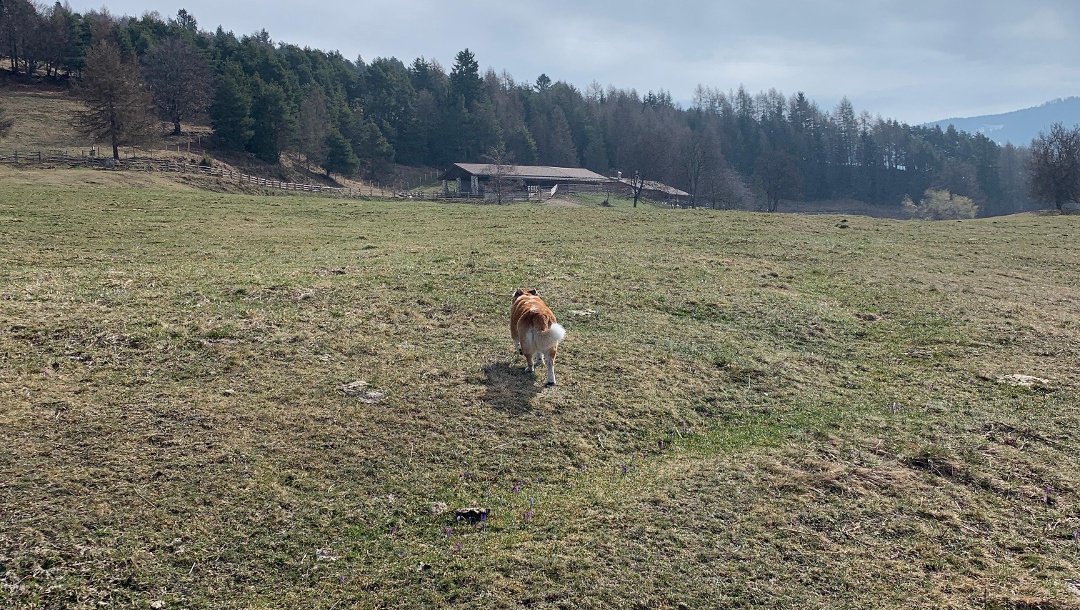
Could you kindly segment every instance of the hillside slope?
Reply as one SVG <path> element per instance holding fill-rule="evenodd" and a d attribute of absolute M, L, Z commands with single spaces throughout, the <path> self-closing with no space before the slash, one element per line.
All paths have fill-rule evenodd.
<path fill-rule="evenodd" d="M 18 153 L 32 158 L 39 153 L 63 152 L 72 157 L 87 158 L 95 148 L 98 155 L 111 149 L 106 142 L 94 142 L 79 134 L 74 125 L 75 116 L 85 108 L 67 89 L 39 85 L 29 86 L 8 82 L 0 91 L 0 102 L 7 116 L 13 120 L 13 128 L 0 142 L 0 154 Z M 245 154 L 227 154 L 210 147 L 211 131 L 207 125 L 184 124 L 182 135 L 175 136 L 166 128 L 156 140 L 137 147 L 121 147 L 120 152 L 121 161 L 170 159 L 194 164 L 205 158 L 216 167 L 274 180 L 334 187 L 340 186 L 366 192 L 373 196 L 392 196 L 389 187 L 384 189 L 359 179 L 347 179 L 337 176 L 329 179 L 318 166 L 306 167 L 294 158 L 283 156 L 279 165 L 267 164 Z M 171 176 L 170 179 L 188 184 L 206 182 L 190 177 Z M 224 186 L 217 180 L 202 185 L 217 190 Z"/>
<path fill-rule="evenodd" d="M 954 118 L 929 123 L 945 129 L 952 124 L 956 129 L 972 133 L 980 133 L 1002 145 L 1010 143 L 1016 146 L 1026 146 L 1041 132 L 1047 132 L 1052 124 L 1059 122 L 1069 127 L 1080 123 L 1080 97 L 1069 97 L 1048 102 L 1040 106 L 999 114 L 965 118 Z"/>

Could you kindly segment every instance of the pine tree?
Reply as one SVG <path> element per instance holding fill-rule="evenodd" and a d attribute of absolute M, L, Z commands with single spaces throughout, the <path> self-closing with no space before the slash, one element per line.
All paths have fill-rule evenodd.
<path fill-rule="evenodd" d="M 518 128 L 510 132 L 506 139 L 506 143 L 505 147 L 508 153 L 521 164 L 526 165 L 534 165 L 537 161 L 537 145 L 529 131 L 524 125 L 520 125 Z"/>
<path fill-rule="evenodd" d="M 552 129 L 550 140 L 549 161 L 552 165 L 562 167 L 578 167 L 577 149 L 565 114 L 560 106 L 554 105 L 551 110 L 551 117 L 550 124 Z"/>
<path fill-rule="evenodd" d="M 258 158 L 269 163 L 280 163 L 280 154 L 295 132 L 295 113 L 281 87 L 275 83 L 268 83 L 256 76 L 252 106 L 253 134 L 248 143 L 248 150 Z"/>
<path fill-rule="evenodd" d="M 327 152 L 324 165 L 327 176 L 332 172 L 348 177 L 354 176 L 361 162 L 354 152 L 348 140 L 337 130 L 332 130 L 325 138 L 325 145 Z"/>
<path fill-rule="evenodd" d="M 250 116 L 252 104 L 252 96 L 245 77 L 240 67 L 235 64 L 229 64 L 219 77 L 214 99 L 209 108 L 211 125 L 219 146 L 227 150 L 238 151 L 246 150 L 253 133 L 254 120 Z"/>
<path fill-rule="evenodd" d="M 456 55 L 455 62 L 449 77 L 450 83 L 451 104 L 455 103 L 455 98 L 462 98 L 465 108 L 471 108 L 474 102 L 480 98 L 483 92 L 483 82 L 479 74 L 479 67 L 474 54 L 466 48 Z"/>
<path fill-rule="evenodd" d="M 388 165 L 394 161 L 395 150 L 383 135 L 374 122 L 369 119 L 364 122 L 357 135 L 357 139 L 353 144 L 353 148 L 360 158 L 362 163 L 365 167 L 368 179 L 374 180 L 381 176 L 385 171 Z"/>
<path fill-rule="evenodd" d="M 607 153 L 602 132 L 593 125 L 589 125 L 586 129 L 586 143 L 583 152 L 583 161 L 584 167 L 597 172 L 606 173 L 610 170 L 610 165 L 607 158 Z"/>

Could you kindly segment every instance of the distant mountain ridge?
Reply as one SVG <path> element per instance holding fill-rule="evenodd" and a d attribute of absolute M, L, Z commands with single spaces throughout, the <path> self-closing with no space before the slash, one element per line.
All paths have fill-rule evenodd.
<path fill-rule="evenodd" d="M 1052 124 L 1059 122 L 1068 128 L 1080 123 L 1080 97 L 1075 96 L 1066 98 L 1053 100 L 1039 106 L 1000 114 L 963 118 L 953 118 L 927 123 L 928 126 L 939 126 L 946 130 L 950 124 L 959 130 L 971 133 L 980 133 L 1001 145 L 1008 143 L 1018 146 L 1028 146 L 1040 132 L 1047 132 Z"/>

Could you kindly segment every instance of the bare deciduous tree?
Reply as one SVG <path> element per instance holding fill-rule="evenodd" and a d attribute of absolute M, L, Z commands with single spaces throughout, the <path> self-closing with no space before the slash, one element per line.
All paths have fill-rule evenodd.
<path fill-rule="evenodd" d="M 639 171 L 635 171 L 630 180 L 630 185 L 633 197 L 633 207 L 636 208 L 645 186 L 645 180 L 643 175 Z"/>
<path fill-rule="evenodd" d="M 710 203 L 710 207 L 717 209 L 739 209 L 750 210 L 756 208 L 756 197 L 751 188 L 747 186 L 742 176 L 725 162 L 712 168 L 707 174 L 703 184 L 701 193 Z"/>
<path fill-rule="evenodd" d="M 329 149 L 327 142 L 327 138 L 330 133 L 330 118 L 324 93 L 321 87 L 315 86 L 301 104 L 299 116 L 299 131 L 298 136 L 299 151 L 305 156 L 309 169 L 312 162 L 321 166 L 326 160 Z"/>
<path fill-rule="evenodd" d="M 509 177 L 514 173 L 513 154 L 507 151 L 504 144 L 501 142 L 489 150 L 483 157 L 493 168 L 489 184 L 496 197 L 496 203 L 502 204 L 507 195 L 515 186 L 514 181 Z"/>
<path fill-rule="evenodd" d="M 0 4 L 0 47 L 10 60 L 12 73 L 17 73 L 21 70 L 28 75 L 33 74 L 41 58 L 42 18 L 37 4 L 29 0 L 3 0 Z"/>
<path fill-rule="evenodd" d="M 719 138 L 715 129 L 707 128 L 697 131 L 685 126 L 677 136 L 677 152 L 682 178 L 686 181 L 687 189 L 691 197 L 691 207 L 696 208 L 698 201 L 706 186 L 726 164 L 718 144 Z"/>
<path fill-rule="evenodd" d="M 1038 199 L 1053 202 L 1057 209 L 1061 210 L 1065 203 L 1080 201 L 1080 124 L 1068 129 L 1060 123 L 1056 123 L 1050 127 L 1049 133 L 1040 133 L 1031 143 L 1031 158 L 1028 163 L 1030 186 L 1033 195 Z"/>
<path fill-rule="evenodd" d="M 1008 142 L 1001 150 L 998 172 L 1002 191 L 1000 207 L 989 211 L 988 215 L 1012 214 L 1032 208 L 1034 204 L 1025 173 L 1030 161 L 1030 150 L 1026 147 L 1017 147 Z"/>
<path fill-rule="evenodd" d="M 759 157 L 755 165 L 755 176 L 767 199 L 768 211 L 775 212 L 781 199 L 797 197 L 801 189 L 801 179 L 797 165 L 792 155 L 779 151 L 772 151 Z"/>
<path fill-rule="evenodd" d="M 72 24 L 72 14 L 69 8 L 58 2 L 45 11 L 41 29 L 41 38 L 46 74 L 50 76 L 59 75 L 61 68 L 70 69 L 72 58 L 76 53 L 75 49 L 77 41 Z"/>
<path fill-rule="evenodd" d="M 204 115 L 211 101 L 213 93 L 213 74 L 209 63 L 202 53 L 191 43 L 181 38 L 169 38 L 151 48 L 142 58 L 141 69 L 160 116 L 173 124 L 173 135 L 181 135 L 181 122 Z"/>

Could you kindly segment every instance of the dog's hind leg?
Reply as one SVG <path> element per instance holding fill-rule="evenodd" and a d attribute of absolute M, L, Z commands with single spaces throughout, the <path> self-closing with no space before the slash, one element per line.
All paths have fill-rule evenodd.
<path fill-rule="evenodd" d="M 547 376 L 546 385 L 552 386 L 556 384 L 554 367 L 554 363 L 556 354 L 556 348 L 552 347 L 543 354 L 543 358 L 547 369 Z"/>
<path fill-rule="evenodd" d="M 531 373 L 538 359 L 539 353 L 536 352 L 535 340 L 533 331 L 530 329 L 524 332 L 519 334 L 520 346 L 520 352 L 524 357 L 526 361 L 525 371 Z"/>

